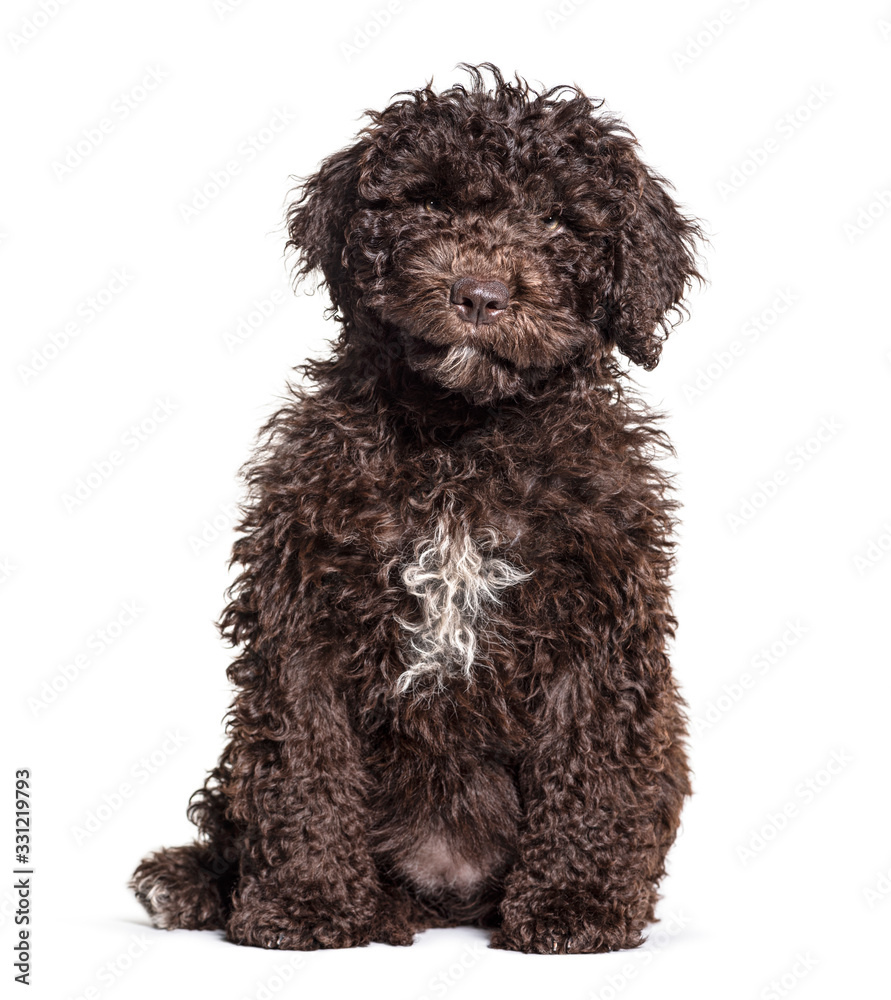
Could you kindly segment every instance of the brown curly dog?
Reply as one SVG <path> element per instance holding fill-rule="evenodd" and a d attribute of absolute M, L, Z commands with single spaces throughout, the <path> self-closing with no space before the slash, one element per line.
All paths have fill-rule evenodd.
<path fill-rule="evenodd" d="M 189 807 L 200 837 L 193 845 L 161 850 L 140 863 L 131 884 L 159 928 L 220 928 L 235 943 L 288 950 L 412 943 L 414 931 L 470 923 L 493 928 L 493 947 L 540 953 L 596 952 L 635 947 L 654 912 L 658 885 L 689 787 L 683 707 L 665 653 L 675 622 L 668 604 L 674 503 L 657 461 L 669 447 L 654 417 L 629 393 L 614 350 L 650 370 L 695 270 L 699 225 L 679 212 L 662 179 L 639 160 L 633 135 L 574 86 L 538 92 L 486 64 L 472 67 L 470 85 L 405 92 L 307 180 L 287 216 L 299 277 L 320 270 L 340 326 L 331 356 L 302 366 L 307 382 L 268 423 L 246 475 L 250 491 L 232 560 L 241 568 L 221 620 L 223 635 L 240 650 L 228 673 L 236 690 L 223 757 Z"/>

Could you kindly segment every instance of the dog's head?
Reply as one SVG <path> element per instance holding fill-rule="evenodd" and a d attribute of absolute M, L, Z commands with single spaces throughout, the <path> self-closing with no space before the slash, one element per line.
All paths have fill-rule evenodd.
<path fill-rule="evenodd" d="M 694 253 L 700 227 L 677 209 L 664 180 L 640 162 L 633 135 L 615 119 L 598 113 L 599 105 L 571 86 L 535 93 L 524 81 L 509 82 L 487 63 L 495 84 L 487 91 L 479 68 L 468 66 L 473 87 L 454 86 L 438 95 L 428 86 L 376 113 L 353 145 L 326 159 L 288 210 L 289 246 L 298 250 L 298 276 L 320 268 L 345 327 L 371 329 L 385 354 L 398 357 L 426 378 L 483 404 L 543 383 L 554 370 L 590 364 L 615 348 L 648 370 L 657 364 L 670 321 L 696 271 Z"/>

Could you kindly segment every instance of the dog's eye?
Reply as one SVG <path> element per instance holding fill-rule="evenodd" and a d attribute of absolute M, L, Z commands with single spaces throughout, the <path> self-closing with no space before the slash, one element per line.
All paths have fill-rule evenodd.
<path fill-rule="evenodd" d="M 559 215 L 555 214 L 552 214 L 542 219 L 543 226 L 548 230 L 553 231 L 557 229 L 561 226 L 562 221 Z"/>
<path fill-rule="evenodd" d="M 438 212 L 444 210 L 445 206 L 444 202 L 436 198 L 426 198 L 423 204 L 425 210 L 431 212 Z"/>

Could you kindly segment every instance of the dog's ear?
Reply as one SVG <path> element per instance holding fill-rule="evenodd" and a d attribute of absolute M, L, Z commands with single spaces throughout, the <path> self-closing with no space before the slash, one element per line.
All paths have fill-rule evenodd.
<path fill-rule="evenodd" d="M 350 282 L 344 259 L 349 221 L 358 208 L 358 186 L 367 142 L 360 140 L 352 146 L 343 149 L 325 159 L 315 173 L 304 180 L 298 189 L 299 193 L 287 210 L 288 249 L 296 251 L 297 257 L 294 272 L 296 281 L 316 270 L 320 271 L 329 289 L 334 308 L 340 312 L 349 307 Z"/>
<path fill-rule="evenodd" d="M 669 183 L 645 166 L 636 155 L 634 138 L 612 135 L 613 187 L 610 195 L 619 199 L 613 206 L 613 225 L 607 251 L 607 281 L 602 306 L 605 314 L 602 328 L 609 343 L 614 345 L 632 361 L 650 371 L 658 364 L 663 342 L 680 315 L 679 306 L 692 280 L 702 280 L 696 266 L 696 249 L 703 232 L 696 220 L 684 216 L 668 192 Z"/>

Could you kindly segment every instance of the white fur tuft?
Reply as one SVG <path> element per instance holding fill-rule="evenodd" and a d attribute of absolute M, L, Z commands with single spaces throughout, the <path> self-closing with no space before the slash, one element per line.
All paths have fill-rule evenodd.
<path fill-rule="evenodd" d="M 433 373 L 443 384 L 454 387 L 460 385 L 468 369 L 472 372 L 478 360 L 478 353 L 468 345 L 457 345 L 448 349 L 446 353 L 436 364 L 433 369 Z"/>
<path fill-rule="evenodd" d="M 164 881 L 156 877 L 143 876 L 134 886 L 137 897 L 144 900 L 154 926 L 160 929 L 167 929 L 169 925 L 169 915 L 164 908 L 169 901 L 169 896 Z"/>
<path fill-rule="evenodd" d="M 422 622 L 415 624 L 399 619 L 399 624 L 412 635 L 411 648 L 415 659 L 399 678 L 398 691 L 406 691 L 419 676 L 434 674 L 440 685 L 445 676 L 457 669 L 470 681 L 477 647 L 476 626 L 485 615 L 484 606 L 487 602 L 498 603 L 500 590 L 528 579 L 531 574 L 520 571 L 508 562 L 488 554 L 499 542 L 495 532 L 490 530 L 481 541 L 474 542 L 463 529 L 450 526 L 440 518 L 432 537 L 415 544 L 415 561 L 404 569 L 402 579 L 409 593 L 421 600 Z"/>

